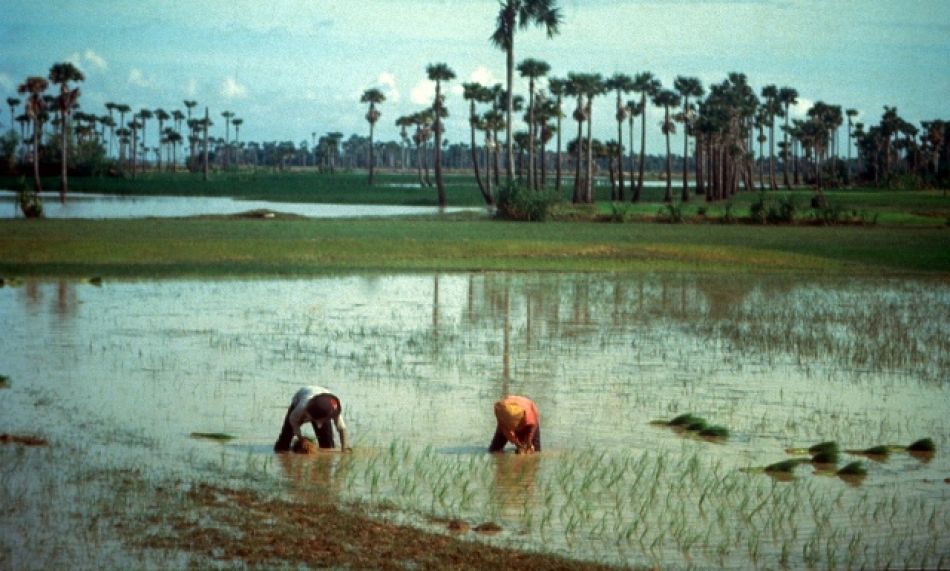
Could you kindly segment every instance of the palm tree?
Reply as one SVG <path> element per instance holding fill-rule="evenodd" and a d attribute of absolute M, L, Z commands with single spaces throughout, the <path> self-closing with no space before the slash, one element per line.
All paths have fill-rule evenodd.
<path fill-rule="evenodd" d="M 154 117 L 152 110 L 142 108 L 137 116 L 141 121 L 141 134 L 143 147 L 146 143 L 147 120 L 148 120 Z M 142 167 L 144 172 L 147 165 L 147 154 L 143 152 L 143 162 Z"/>
<path fill-rule="evenodd" d="M 517 68 L 521 76 L 529 78 L 529 99 L 528 120 L 529 128 L 528 149 L 528 164 L 527 187 L 531 190 L 538 190 L 539 186 L 534 176 L 535 168 L 535 147 L 534 143 L 536 139 L 535 108 L 535 84 L 538 79 L 545 76 L 550 69 L 550 65 L 543 61 L 532 58 L 528 58 L 519 63 Z"/>
<path fill-rule="evenodd" d="M 557 123 L 556 128 L 556 174 L 555 191 L 559 196 L 562 189 L 562 121 L 563 117 L 562 106 L 562 99 L 567 87 L 567 83 L 564 79 L 556 78 L 549 78 L 548 85 L 548 90 L 555 99 L 553 106 L 553 110 L 556 116 Z"/>
<path fill-rule="evenodd" d="M 770 190 L 777 190 L 777 185 L 775 177 L 774 166 L 775 152 L 774 154 L 775 138 L 775 116 L 782 114 L 778 103 L 779 91 L 775 85 L 767 85 L 762 89 L 761 94 L 765 99 L 765 107 L 768 118 L 768 125 L 770 129 L 770 149 L 769 168 Z"/>
<path fill-rule="evenodd" d="M 512 184 L 514 180 L 513 171 L 513 141 L 512 137 L 513 105 L 514 45 L 515 33 L 517 29 L 525 30 L 532 25 L 544 28 L 548 37 L 551 38 L 558 33 L 562 17 L 560 9 L 556 5 L 556 0 L 499 0 L 500 6 L 496 21 L 496 28 L 490 39 L 493 45 L 506 52 L 506 106 L 507 168 L 508 183 Z"/>
<path fill-rule="evenodd" d="M 29 203 L 21 200 L 21 207 L 26 217 L 39 217 L 42 213 L 42 207 L 37 194 L 42 191 L 39 170 L 39 150 L 40 146 L 41 116 L 45 105 L 42 96 L 50 84 L 44 77 L 32 76 L 27 78 L 25 82 L 18 87 L 18 93 L 27 96 L 26 107 L 27 114 L 33 124 L 33 150 L 32 155 L 34 171 L 34 189 L 35 195 Z"/>
<path fill-rule="evenodd" d="M 794 88 L 788 87 L 782 87 L 778 93 L 778 100 L 784 107 L 785 126 L 784 133 L 784 144 L 786 155 L 783 165 L 783 182 L 789 191 L 792 187 L 789 179 L 788 172 L 788 134 L 789 126 L 790 106 L 798 103 L 798 92 Z"/>
<path fill-rule="evenodd" d="M 848 181 L 850 184 L 851 178 L 851 151 L 852 145 L 853 123 L 853 119 L 859 115 L 859 112 L 855 109 L 847 109 L 845 113 L 847 117 L 848 131 L 847 167 L 847 173 Z"/>
<path fill-rule="evenodd" d="M 68 143 L 67 139 L 68 127 L 68 117 L 80 95 L 80 88 L 69 90 L 69 82 L 85 81 L 84 74 L 70 62 L 61 62 L 53 65 L 49 72 L 49 81 L 60 86 L 60 93 L 56 100 L 56 104 L 60 114 L 61 176 L 60 201 L 65 203 L 68 186 Z"/>
<path fill-rule="evenodd" d="M 127 113 L 131 112 L 131 107 L 126 104 L 115 104 L 114 106 L 115 110 L 120 114 L 119 128 L 127 128 L 124 117 Z M 123 155 L 121 151 L 119 155 Z"/>
<path fill-rule="evenodd" d="M 572 116 L 578 124 L 578 133 L 575 142 L 575 165 L 574 188 L 572 202 L 577 203 L 582 203 L 584 196 L 581 188 L 582 174 L 581 176 L 583 162 L 582 158 L 583 154 L 583 123 L 588 120 L 588 109 L 584 102 L 584 98 L 586 94 L 584 83 L 584 79 L 583 74 L 569 73 L 565 89 L 565 95 L 577 98 L 577 104 Z"/>
<path fill-rule="evenodd" d="M 165 133 L 164 122 L 171 118 L 171 115 L 167 113 L 164 109 L 158 108 L 153 111 L 155 117 L 158 122 L 159 126 L 159 133 L 160 139 L 167 133 Z M 159 171 L 161 171 L 162 164 L 161 163 L 161 154 L 158 155 L 159 158 L 157 166 Z M 160 140 L 160 146 L 164 143 Z"/>
<path fill-rule="evenodd" d="M 110 122 L 103 124 L 110 127 L 110 131 L 109 154 L 111 155 L 112 150 L 112 146 L 115 140 L 115 129 L 117 124 L 115 122 L 113 113 L 117 110 L 117 104 L 113 102 L 109 102 L 105 103 L 106 110 L 108 110 Z M 120 127 L 122 127 L 121 123 L 117 125 Z"/>
<path fill-rule="evenodd" d="M 21 100 L 17 98 L 13 97 L 9 97 L 5 100 L 10 108 L 10 114 L 11 118 L 10 129 L 15 131 L 15 110 L 16 106 L 20 104 Z"/>
<path fill-rule="evenodd" d="M 383 103 L 386 99 L 385 95 L 377 88 L 368 89 L 362 94 L 360 103 L 369 103 L 370 107 L 366 115 L 366 120 L 370 123 L 369 148 L 368 154 L 369 156 L 369 176 L 368 181 L 371 187 L 374 183 L 374 127 L 380 116 L 380 112 L 376 109 L 376 105 Z"/>
<path fill-rule="evenodd" d="M 229 136 L 229 131 L 231 120 L 235 115 L 232 111 L 225 111 L 220 114 L 226 119 L 225 153 L 224 151 L 224 163 L 225 167 L 229 166 L 230 159 L 229 154 L 230 143 Z"/>
<path fill-rule="evenodd" d="M 588 175 L 586 189 L 586 203 L 594 203 L 593 193 L 594 179 L 593 161 L 594 153 L 592 134 L 592 104 L 595 97 L 606 93 L 606 86 L 600 73 L 594 74 L 584 74 L 583 84 L 587 97 L 587 169 Z"/>
<path fill-rule="evenodd" d="M 488 184 L 487 188 L 481 177 L 478 161 L 478 149 L 476 141 L 476 130 L 480 127 L 482 122 L 476 110 L 476 104 L 491 101 L 491 93 L 489 89 L 477 82 L 463 83 L 463 98 L 470 102 L 470 109 L 469 118 L 471 141 L 471 155 L 474 173 L 478 187 L 488 205 L 492 206 L 494 202 L 490 184 L 490 174 L 488 177 Z"/>
<path fill-rule="evenodd" d="M 666 193 L 663 201 L 670 204 L 673 200 L 671 182 L 672 174 L 672 160 L 670 144 L 670 135 L 675 133 L 675 125 L 670 117 L 670 108 L 680 105 L 681 97 L 674 91 L 667 89 L 661 91 L 654 96 L 652 101 L 654 105 L 664 108 L 664 120 L 661 124 L 662 130 L 666 138 L 667 156 L 666 185 Z"/>
<path fill-rule="evenodd" d="M 684 125 L 684 144 L 683 167 L 683 183 L 681 201 L 685 203 L 689 201 L 688 182 L 688 143 L 693 115 L 693 110 L 690 104 L 690 97 L 694 97 L 698 98 L 704 95 L 705 91 L 699 78 L 678 76 L 674 81 L 674 87 L 683 99 L 683 108 L 682 117 Z"/>
<path fill-rule="evenodd" d="M 428 79 L 436 83 L 435 97 L 433 106 L 434 116 L 434 123 L 433 128 L 435 136 L 434 159 L 439 208 L 447 206 L 447 201 L 442 174 L 442 162 L 441 157 L 443 105 L 441 90 L 442 82 L 451 81 L 456 77 L 455 72 L 445 63 L 429 64 L 426 68 Z"/>
<path fill-rule="evenodd" d="M 646 117 L 646 107 L 647 97 L 654 97 L 661 89 L 661 82 L 653 76 L 652 72 L 643 72 L 636 75 L 634 79 L 633 91 L 641 94 L 640 108 L 643 115 L 641 122 L 641 139 L 639 169 L 637 187 L 632 197 L 632 202 L 639 202 L 642 194 L 645 168 Z"/>
<path fill-rule="evenodd" d="M 629 115 L 629 108 L 622 103 L 622 95 L 632 91 L 634 83 L 630 76 L 620 73 L 616 73 L 605 83 L 607 90 L 612 90 L 616 92 L 616 109 L 617 131 L 618 134 L 617 143 L 612 149 L 618 153 L 616 160 L 619 166 L 618 171 L 619 191 L 615 199 L 622 202 L 625 201 L 624 178 L 623 142 L 622 131 L 623 123 Z"/>
<path fill-rule="evenodd" d="M 239 147 L 239 143 L 240 139 L 239 136 L 239 132 L 240 128 L 244 121 L 240 118 L 234 118 L 231 122 L 235 129 L 235 147 Z M 240 155 L 238 155 L 238 159 L 237 162 L 240 166 Z"/>
<path fill-rule="evenodd" d="M 169 127 L 165 132 L 165 138 L 172 147 L 172 153 L 171 168 L 172 172 L 175 172 L 177 164 L 177 145 L 183 141 L 181 134 Z"/>

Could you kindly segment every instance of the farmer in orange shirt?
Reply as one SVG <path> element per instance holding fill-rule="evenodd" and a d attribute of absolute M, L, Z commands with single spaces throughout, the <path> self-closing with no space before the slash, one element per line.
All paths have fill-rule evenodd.
<path fill-rule="evenodd" d="M 496 431 L 489 448 L 489 452 L 500 452 L 508 442 L 515 444 L 517 454 L 528 454 L 541 451 L 538 409 L 532 401 L 522 396 L 509 396 L 495 403 L 494 410 L 497 421 Z"/>

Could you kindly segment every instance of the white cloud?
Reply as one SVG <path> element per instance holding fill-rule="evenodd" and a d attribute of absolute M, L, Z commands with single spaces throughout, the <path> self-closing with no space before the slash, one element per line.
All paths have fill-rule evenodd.
<path fill-rule="evenodd" d="M 381 90 L 389 101 L 395 103 L 400 101 L 400 94 L 396 82 L 395 75 L 389 72 L 383 72 L 378 76 L 377 83 L 381 86 Z"/>
<path fill-rule="evenodd" d="M 413 104 L 422 105 L 430 105 L 433 103 L 435 96 L 435 83 L 427 80 L 425 80 L 420 82 L 410 90 L 410 100 Z"/>
<path fill-rule="evenodd" d="M 4 73 L 0 73 L 0 88 L 7 92 L 15 92 L 17 87 L 15 83 L 8 75 Z"/>
<path fill-rule="evenodd" d="M 83 54 L 84 60 L 90 64 L 95 68 L 101 70 L 105 70 L 108 66 L 106 60 L 91 49 L 87 49 Z"/>
<path fill-rule="evenodd" d="M 221 95 L 228 99 L 242 98 L 247 95 L 247 90 L 246 86 L 239 84 L 235 78 L 229 76 L 225 78 L 222 86 Z"/>
<path fill-rule="evenodd" d="M 807 112 L 813 107 L 814 101 L 799 96 L 796 103 L 789 107 L 790 116 L 798 118 L 803 118 L 807 116 Z"/>
<path fill-rule="evenodd" d="M 151 83 L 144 75 L 142 71 L 136 68 L 132 68 L 129 75 L 128 79 L 128 83 L 140 87 L 149 87 Z"/>
<path fill-rule="evenodd" d="M 491 87 L 498 83 L 502 83 L 499 79 L 495 78 L 491 71 L 484 66 L 479 66 L 476 70 L 471 73 L 468 79 L 468 82 L 475 82 L 487 87 Z"/>

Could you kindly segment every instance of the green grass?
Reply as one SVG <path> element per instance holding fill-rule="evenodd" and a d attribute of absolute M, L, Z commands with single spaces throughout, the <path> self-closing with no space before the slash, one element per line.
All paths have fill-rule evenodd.
<path fill-rule="evenodd" d="M 939 229 L 824 227 L 803 228 L 714 225 L 617 224 L 556 222 L 546 223 L 512 223 L 462 215 L 436 218 L 315 220 L 193 219 L 101 220 L 0 220 L 0 276 L 35 276 L 116 277 L 306 275 L 344 271 L 501 271 L 506 270 L 628 272 L 794 272 L 835 274 L 946 273 L 950 268 L 950 231 Z"/>

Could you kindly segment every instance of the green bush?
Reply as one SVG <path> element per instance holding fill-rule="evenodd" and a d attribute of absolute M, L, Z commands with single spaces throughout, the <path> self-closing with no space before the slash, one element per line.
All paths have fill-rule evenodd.
<path fill-rule="evenodd" d="M 529 191 L 516 184 L 503 185 L 498 189 L 497 200 L 497 216 L 504 219 L 523 221 L 544 221 L 549 218 L 555 205 L 560 202 L 560 198 L 554 193 L 550 191 Z"/>

